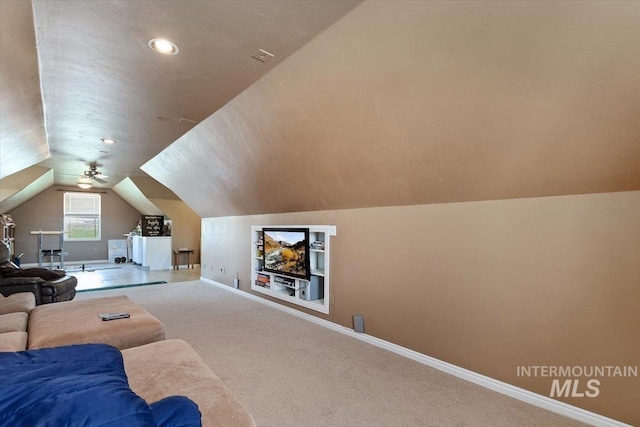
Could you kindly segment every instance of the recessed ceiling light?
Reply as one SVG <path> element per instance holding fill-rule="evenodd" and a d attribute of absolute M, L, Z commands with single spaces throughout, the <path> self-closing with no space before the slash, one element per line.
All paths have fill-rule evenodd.
<path fill-rule="evenodd" d="M 159 53 L 167 55 L 173 55 L 178 54 L 179 50 L 177 46 L 169 40 L 157 38 L 148 40 L 148 46 L 153 50 Z"/>
<path fill-rule="evenodd" d="M 257 52 L 252 55 L 253 58 L 258 60 L 262 62 L 266 62 L 273 58 L 275 56 L 272 54 L 260 48 Z"/>
<path fill-rule="evenodd" d="M 101 139 L 102 142 L 106 144 L 115 144 L 116 141 L 112 139 L 102 138 L 104 139 Z"/>

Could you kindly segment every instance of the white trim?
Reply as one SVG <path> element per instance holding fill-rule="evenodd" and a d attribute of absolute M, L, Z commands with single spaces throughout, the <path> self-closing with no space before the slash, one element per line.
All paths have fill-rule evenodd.
<path fill-rule="evenodd" d="M 492 378 L 415 351 L 366 334 L 357 333 L 352 329 L 337 324 L 280 304 L 206 278 L 201 276 L 200 280 L 258 302 L 299 317 L 330 329 L 392 352 L 462 379 L 555 413 L 598 427 L 631 427 L 633 426 L 598 414 L 530 391 Z"/>

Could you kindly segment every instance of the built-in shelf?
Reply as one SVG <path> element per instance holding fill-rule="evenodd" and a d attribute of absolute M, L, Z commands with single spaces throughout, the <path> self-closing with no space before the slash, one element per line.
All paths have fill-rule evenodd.
<path fill-rule="evenodd" d="M 2 214 L 0 217 L 0 225 L 2 229 L 1 241 L 9 248 L 10 261 L 14 261 L 15 253 L 15 225 L 12 218 L 10 214 Z"/>
<path fill-rule="evenodd" d="M 263 257 L 264 245 L 263 227 L 273 228 L 275 226 L 252 226 L 251 235 L 251 275 L 252 279 L 251 286 L 252 290 L 288 302 L 327 314 L 329 314 L 329 246 L 330 226 L 317 225 L 315 226 L 280 226 L 276 228 L 289 229 L 308 229 L 309 258 L 310 276 L 309 280 L 278 273 L 264 271 L 264 261 Z"/>

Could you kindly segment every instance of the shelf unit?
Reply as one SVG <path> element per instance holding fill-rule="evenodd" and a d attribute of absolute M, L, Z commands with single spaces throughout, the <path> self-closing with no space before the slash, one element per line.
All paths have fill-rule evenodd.
<path fill-rule="evenodd" d="M 303 226 L 266 226 L 252 226 L 251 233 L 251 289 L 260 293 L 329 315 L 330 275 L 330 241 L 331 231 L 335 232 L 335 227 L 325 225 Z M 263 256 L 264 247 L 263 228 L 290 228 L 294 229 L 309 228 L 310 260 L 311 277 L 309 281 L 289 276 L 285 274 L 263 271 Z"/>
<path fill-rule="evenodd" d="M 0 217 L 0 223 L 2 226 L 2 241 L 8 246 L 10 254 L 10 260 L 13 261 L 15 256 L 15 225 L 12 218 L 10 214 L 2 214 Z"/>

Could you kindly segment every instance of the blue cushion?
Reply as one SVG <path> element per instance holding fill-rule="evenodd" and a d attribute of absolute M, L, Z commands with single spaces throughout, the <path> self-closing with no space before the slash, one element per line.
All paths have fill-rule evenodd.
<path fill-rule="evenodd" d="M 147 403 L 129 388 L 120 351 L 113 347 L 103 344 L 80 345 L 0 354 L 0 425 L 23 426 L 60 426 L 64 425 L 85 426 L 156 426 L 154 416 Z"/>
<path fill-rule="evenodd" d="M 201 427 L 201 414 L 196 404 L 185 396 L 171 396 L 154 403 L 150 405 L 155 421 L 158 426 L 169 427 Z"/>

